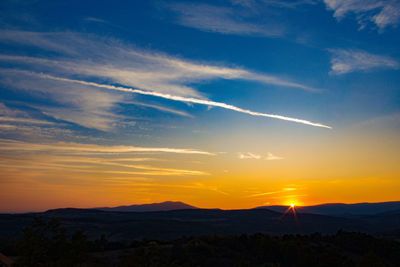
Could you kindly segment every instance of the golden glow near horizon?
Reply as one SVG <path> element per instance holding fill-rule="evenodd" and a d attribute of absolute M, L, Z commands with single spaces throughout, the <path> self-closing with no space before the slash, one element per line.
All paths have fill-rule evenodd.
<path fill-rule="evenodd" d="M 194 149 L 200 146 L 179 146 L 173 145 L 169 148 L 157 149 L 141 146 L 140 150 L 122 146 L 92 145 L 54 142 L 45 144 L 41 143 L 1 140 L 0 153 L 1 186 L 0 205 L 0 212 L 36 211 L 62 207 L 80 207 L 113 206 L 168 201 L 182 201 L 201 208 L 221 208 L 225 209 L 248 208 L 270 205 L 286 205 L 290 207 L 335 202 L 347 203 L 388 201 L 399 200 L 400 176 L 400 167 L 397 160 L 399 145 L 390 138 L 378 142 L 372 137 L 349 142 L 342 138 L 340 146 L 328 140 L 312 143 L 297 144 L 293 142 L 279 147 L 269 144 L 263 145 L 274 152 L 229 152 L 222 153 L 205 146 L 201 149 Z M 237 147 L 244 146 L 253 146 L 248 142 L 243 140 Z M 347 149 L 351 143 L 352 149 Z"/>

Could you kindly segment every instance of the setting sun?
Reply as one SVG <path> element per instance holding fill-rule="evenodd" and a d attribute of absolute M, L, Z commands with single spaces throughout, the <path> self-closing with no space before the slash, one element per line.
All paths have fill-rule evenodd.
<path fill-rule="evenodd" d="M 295 203 L 291 203 L 290 206 L 292 208 L 296 207 L 295 206 Z"/>

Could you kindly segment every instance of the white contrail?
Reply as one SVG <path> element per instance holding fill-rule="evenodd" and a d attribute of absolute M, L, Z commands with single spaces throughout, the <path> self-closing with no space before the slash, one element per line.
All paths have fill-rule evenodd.
<path fill-rule="evenodd" d="M 114 90 L 135 93 L 145 95 L 149 95 L 177 101 L 199 104 L 210 106 L 220 107 L 226 109 L 232 110 L 254 116 L 268 117 L 288 121 L 309 125 L 317 127 L 321 127 L 331 129 L 333 128 L 330 126 L 301 119 L 272 114 L 256 112 L 249 110 L 244 109 L 225 103 L 206 100 L 199 99 L 190 97 L 186 97 L 178 96 L 162 93 L 151 91 L 146 91 L 138 89 L 128 88 L 117 86 L 101 84 L 79 80 L 64 78 L 41 73 L 42 74 L 32 73 L 31 74 L 39 76 L 43 78 L 61 81 L 75 83 Z"/>

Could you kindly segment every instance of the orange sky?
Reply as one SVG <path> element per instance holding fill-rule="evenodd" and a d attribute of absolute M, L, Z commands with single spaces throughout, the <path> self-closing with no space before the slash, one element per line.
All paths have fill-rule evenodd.
<path fill-rule="evenodd" d="M 379 138 L 372 133 L 366 134 L 358 131 L 342 133 L 330 132 L 303 138 L 301 142 L 297 139 L 278 144 L 274 147 L 269 144 L 258 144 L 259 149 L 250 152 L 210 151 L 206 149 L 141 148 L 125 146 L 87 145 L 76 143 L 62 143 L 58 142 L 43 144 L 5 140 L 1 140 L 1 179 L 0 212 L 40 211 L 52 208 L 111 206 L 169 201 L 182 201 L 201 208 L 222 208 L 226 209 L 249 208 L 264 205 L 285 204 L 308 205 L 331 202 L 340 202 L 345 203 L 391 201 L 400 200 L 400 166 L 398 162 L 400 146 L 395 135 L 388 132 L 385 139 Z M 263 146 L 269 147 L 267 151 L 279 151 L 279 153 L 263 152 Z M 247 140 L 244 145 L 251 147 L 251 142 Z"/>

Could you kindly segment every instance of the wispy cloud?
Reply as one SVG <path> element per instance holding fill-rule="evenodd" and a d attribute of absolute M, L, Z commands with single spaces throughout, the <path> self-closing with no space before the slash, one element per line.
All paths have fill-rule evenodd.
<path fill-rule="evenodd" d="M 393 59 L 389 57 L 385 56 L 372 54 L 361 50 L 341 49 L 331 49 L 329 50 L 332 54 L 331 63 L 332 65 L 330 73 L 339 75 L 358 71 L 366 71 L 374 69 L 399 69 L 399 63 Z"/>
<path fill-rule="evenodd" d="M 154 164 L 161 165 L 169 164 L 160 158 L 164 153 L 200 156 L 212 156 L 216 154 L 201 150 L 159 147 L 114 146 L 110 146 L 91 144 L 59 142 L 45 143 L 41 143 L 18 141 L 7 139 L 0 139 L 0 172 L 5 173 L 12 173 L 21 176 L 27 171 L 31 172 L 36 171 L 41 172 L 41 176 L 45 177 L 49 172 L 53 173 L 57 173 L 61 172 L 65 173 L 82 174 L 88 179 L 88 175 L 95 175 L 99 177 L 111 177 L 116 176 L 130 178 L 140 176 L 204 176 L 210 174 L 204 171 L 164 166 L 154 166 Z M 152 158 L 145 158 L 141 156 L 144 154 L 152 154 Z"/>
<path fill-rule="evenodd" d="M 34 119 L 26 118 L 22 118 L 8 117 L 0 116 L 0 123 L 5 122 L 12 123 L 16 123 L 33 124 L 40 124 L 49 125 L 54 124 L 54 123 L 47 121 Z"/>
<path fill-rule="evenodd" d="M 108 89 L 139 94 L 159 97 L 171 100 L 184 102 L 205 105 L 209 106 L 213 106 L 236 111 L 237 112 L 248 114 L 254 116 L 267 117 L 282 120 L 318 127 L 326 128 L 330 129 L 333 127 L 319 123 L 318 123 L 296 118 L 279 115 L 275 114 L 271 114 L 256 112 L 249 110 L 243 109 L 229 104 L 207 100 L 192 98 L 184 97 L 173 95 L 160 93 L 152 91 L 145 91 L 143 90 L 103 84 L 101 84 L 79 80 L 68 79 L 44 74 L 30 73 L 30 74 L 44 78 L 49 79 L 86 85 Z"/>
<path fill-rule="evenodd" d="M 171 148 L 163 147 L 147 147 L 125 146 L 103 146 L 101 145 L 89 144 L 71 143 L 59 142 L 52 144 L 44 144 L 30 143 L 5 139 L 0 139 L 0 151 L 44 151 L 73 152 L 77 153 L 81 152 L 108 153 L 123 153 L 146 152 L 175 153 L 180 154 L 189 154 L 212 155 L 216 154 L 209 152 L 200 150 L 190 149 Z"/>
<path fill-rule="evenodd" d="M 109 22 L 99 18 L 91 17 L 87 17 L 85 18 L 84 19 L 84 20 L 92 22 L 104 23 L 108 24 Z"/>
<path fill-rule="evenodd" d="M 236 5 L 241 5 L 247 7 L 256 8 L 260 6 L 260 5 L 276 7 L 283 8 L 288 8 L 293 9 L 303 5 L 313 5 L 317 4 L 317 0 L 299 0 L 295 1 L 285 0 L 264 0 L 260 1 L 254 0 L 231 0 L 232 3 Z"/>
<path fill-rule="evenodd" d="M 360 129 L 364 131 L 368 131 L 380 129 L 385 129 L 385 131 L 389 131 L 392 130 L 397 132 L 400 127 L 400 113 L 393 113 L 391 114 L 373 117 L 355 124 L 354 127 Z"/>
<path fill-rule="evenodd" d="M 12 117 L 24 115 L 25 117 L 26 113 L 19 110 L 10 108 L 5 105 L 5 104 L 0 102 L 0 115 L 3 116 L 12 116 Z"/>
<path fill-rule="evenodd" d="M 385 28 L 390 25 L 395 26 L 400 22 L 400 2 L 397 0 L 324 0 L 327 8 L 334 11 L 334 17 L 339 20 L 349 14 L 354 13 L 359 24 L 361 29 L 366 27 L 369 21 L 373 23 L 381 30 Z"/>
<path fill-rule="evenodd" d="M 54 123 L 49 121 L 36 119 L 30 117 L 27 113 L 17 109 L 12 109 L 7 107 L 7 106 L 0 102 L 0 124 L 4 123 L 21 124 L 28 124 L 49 125 L 53 125 Z"/>
<path fill-rule="evenodd" d="M 292 34 L 287 26 L 287 19 L 281 19 L 285 16 L 282 12 L 298 9 L 304 6 L 317 4 L 317 0 L 284 1 L 286 0 L 233 0 L 227 1 L 212 2 L 213 4 L 178 2 L 166 4 L 165 7 L 174 13 L 173 22 L 180 25 L 204 31 L 222 34 L 277 38 L 286 38 Z"/>
<path fill-rule="evenodd" d="M 240 159 L 261 159 L 261 155 L 256 154 L 248 152 L 246 153 L 238 153 L 239 160 Z"/>
<path fill-rule="evenodd" d="M 144 107 L 148 107 L 154 109 L 164 112 L 165 112 L 181 116 L 193 118 L 194 117 L 190 114 L 184 111 L 178 110 L 171 108 L 158 105 L 144 103 L 133 101 L 127 101 L 123 103 L 130 104 L 132 104 Z"/>
<path fill-rule="evenodd" d="M 151 171 L 157 171 L 163 173 L 167 175 L 208 175 L 207 173 L 200 171 L 189 170 L 172 168 L 158 167 L 151 166 L 147 165 L 143 165 L 123 163 L 119 163 L 119 158 L 115 159 L 93 158 L 78 158 L 75 157 L 71 158 L 64 158 L 50 159 L 50 161 L 61 162 L 67 162 L 78 163 L 79 165 L 83 163 L 90 164 L 103 165 L 119 167 L 130 169 L 132 168 L 135 169 Z M 133 160 L 136 161 L 142 161 L 144 158 L 140 158 Z M 129 174 L 131 172 L 125 172 Z M 133 161 L 131 158 L 130 161 Z"/>
<path fill-rule="evenodd" d="M 0 69 L 0 83 L 8 88 L 16 89 L 39 100 L 42 104 L 33 106 L 47 116 L 53 117 L 58 120 L 71 122 L 86 127 L 105 131 L 109 131 L 113 129 L 113 123 L 124 116 L 114 114 L 113 110 L 119 102 L 123 101 L 123 95 L 110 92 L 104 92 L 90 86 L 86 86 L 81 84 L 77 84 L 73 86 L 55 81 L 43 79 L 14 70 Z"/>
<path fill-rule="evenodd" d="M 72 140 L 80 142 L 95 142 L 104 141 L 104 138 L 84 135 L 80 130 L 75 131 L 69 128 L 69 125 L 65 123 L 55 122 L 49 122 L 44 120 L 34 119 L 27 119 L 27 121 L 24 120 L 20 121 L 21 120 L 16 121 L 0 120 L 0 138 L 11 138 L 15 140 L 34 140 L 38 141 L 45 140 L 49 141 L 52 140 Z"/>
<path fill-rule="evenodd" d="M 120 30 L 124 30 L 125 31 L 126 29 L 118 25 L 106 20 L 100 18 L 94 17 L 86 17 L 85 16 L 84 21 L 93 23 L 97 23 L 112 27 Z"/>
<path fill-rule="evenodd" d="M 268 151 L 267 156 L 264 156 L 257 154 L 249 152 L 245 153 L 238 153 L 238 158 L 241 159 L 247 159 L 264 160 L 279 160 L 284 158 L 282 157 L 276 156 L 269 152 Z"/>
<path fill-rule="evenodd" d="M 130 178 L 110 178 L 104 180 L 108 180 L 111 184 L 118 183 L 122 183 L 128 187 L 142 188 L 147 192 L 152 189 L 157 188 L 178 188 L 186 190 L 194 190 L 198 191 L 199 190 L 210 191 L 225 195 L 229 195 L 228 193 L 219 189 L 219 187 L 210 185 L 205 185 L 201 183 L 188 183 L 184 184 L 158 183 L 135 183 L 133 184 Z"/>
<path fill-rule="evenodd" d="M 105 40 L 94 36 L 89 37 L 74 33 L 45 33 L 14 31 L 0 31 L 0 41 L 7 42 L 14 42 L 26 45 L 31 45 L 60 53 L 64 56 L 57 59 L 37 58 L 20 56 L 0 55 L 0 60 L 17 62 L 39 68 L 45 72 L 92 76 L 102 78 L 113 82 L 143 89 L 186 96 L 200 97 L 200 95 L 195 88 L 189 87 L 185 84 L 216 79 L 240 79 L 281 86 L 292 87 L 310 91 L 319 91 L 317 89 L 276 76 L 254 72 L 249 70 L 208 64 L 203 62 L 195 62 L 172 57 L 164 54 L 139 50 L 123 44 L 119 41 L 110 39 Z"/>
<path fill-rule="evenodd" d="M 222 7 L 211 5 L 199 4 L 176 3 L 168 5 L 169 9 L 175 12 L 178 17 L 177 22 L 181 25 L 198 29 L 203 31 L 214 32 L 225 34 L 250 35 L 254 35 L 274 37 L 281 36 L 284 34 L 283 27 L 277 24 L 258 24 L 250 22 L 249 19 L 244 16 L 245 12 L 241 12 L 231 7 Z M 247 7 L 249 5 L 242 5 Z"/>
<path fill-rule="evenodd" d="M 289 187 L 287 188 L 283 188 L 282 190 L 266 192 L 259 193 L 248 196 L 250 197 L 257 197 L 271 195 L 284 193 L 297 190 L 297 188 Z"/>
<path fill-rule="evenodd" d="M 99 37 L 67 32 L 48 33 L 0 30 L 0 42 L 12 43 L 27 46 L 33 46 L 48 52 L 52 52 L 53 57 L 33 57 L 14 55 L 0 55 L 0 61 L 11 65 L 11 69 L 0 69 L 0 83 L 10 88 L 19 89 L 31 95 L 40 99 L 42 103 L 50 102 L 50 105 L 42 105 L 35 107 L 47 115 L 59 120 L 71 122 L 86 127 L 106 131 L 113 131 L 118 123 L 125 116 L 117 115 L 116 111 L 121 103 L 127 101 L 123 95 L 102 90 L 97 88 L 115 88 L 131 87 L 138 88 L 135 93 L 150 95 L 180 101 L 221 107 L 257 116 L 265 116 L 279 118 L 286 118 L 278 115 L 257 113 L 242 109 L 223 103 L 208 101 L 206 97 L 192 86 L 197 83 L 211 81 L 216 79 L 243 80 L 272 85 L 296 88 L 314 92 L 319 90 L 281 77 L 255 72 L 241 68 L 185 60 L 159 53 L 137 49 L 113 39 L 104 39 Z M 168 107 L 162 107 L 158 106 L 158 110 L 188 117 L 188 113 L 177 111 Z M 48 74 L 48 79 L 38 79 L 38 76 L 29 75 L 20 70 L 27 70 Z M 67 77 L 78 77 L 82 80 L 95 80 L 100 83 L 73 82 L 66 85 L 65 81 L 72 82 Z M 113 84 L 124 85 L 120 87 L 105 86 L 105 84 Z M 49 77 L 62 77 L 66 79 L 49 79 Z"/>
<path fill-rule="evenodd" d="M 94 174 L 109 175 L 135 175 L 164 176 L 181 176 L 188 175 L 192 176 L 205 175 L 209 175 L 209 173 L 203 171 L 182 169 L 158 167 L 148 165 L 126 164 L 120 164 L 113 162 L 111 162 L 107 159 L 77 158 L 67 154 L 62 156 L 53 156 L 50 158 L 39 154 L 32 158 L 27 158 L 19 157 L 18 159 L 6 158 L 2 158 L 0 165 L 0 169 L 8 169 L 33 170 L 31 169 L 40 170 L 45 170 L 62 171 Z"/>
<path fill-rule="evenodd" d="M 269 152 L 265 158 L 267 160 L 279 160 L 283 159 L 283 157 L 277 156 Z"/>

